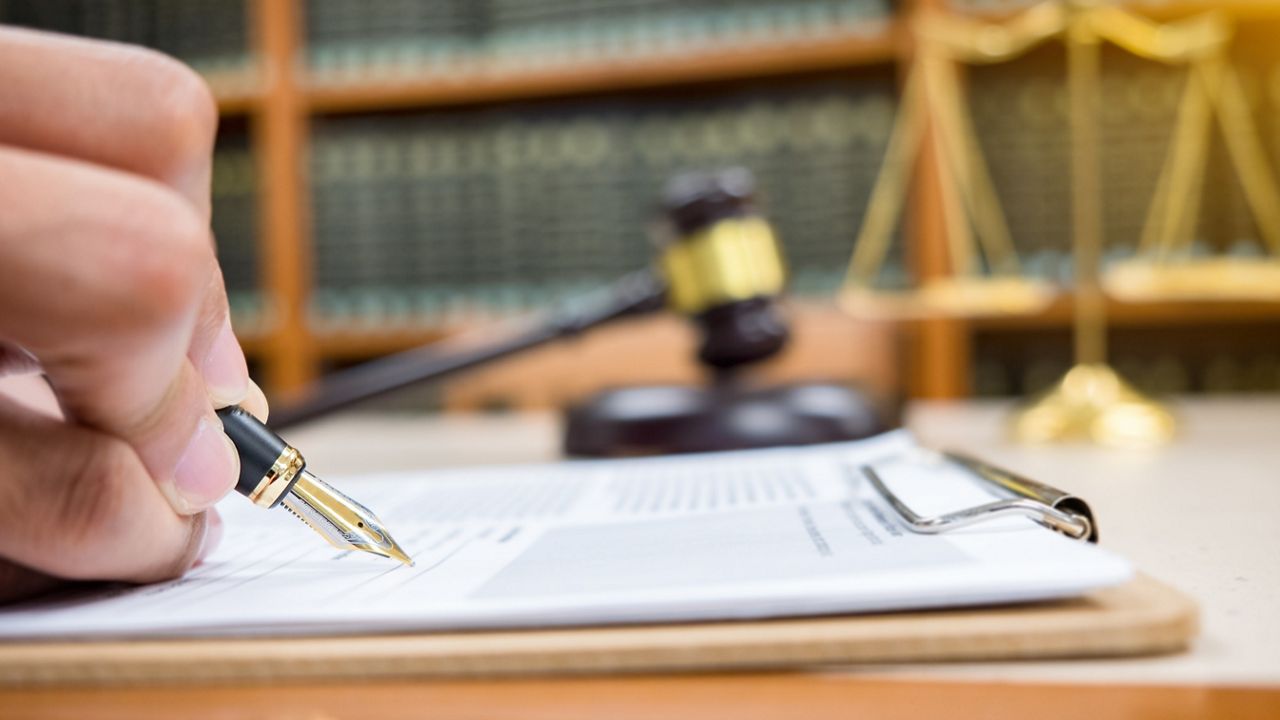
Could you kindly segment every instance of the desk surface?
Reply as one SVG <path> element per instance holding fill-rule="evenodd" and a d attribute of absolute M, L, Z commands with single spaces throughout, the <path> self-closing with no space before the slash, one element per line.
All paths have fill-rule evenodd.
<path fill-rule="evenodd" d="M 913 407 L 908 423 L 927 444 L 961 448 L 1088 498 L 1099 518 L 1103 544 L 1131 558 L 1140 569 L 1197 597 L 1203 608 L 1203 633 L 1191 651 L 1177 656 L 1123 660 L 832 668 L 820 672 L 753 675 L 438 682 L 276 688 L 152 689 L 0 691 L 1 717 L 171 717 L 176 708 L 189 717 L 239 717 L 247 707 L 253 717 L 326 718 L 445 716 L 492 717 L 519 714 L 537 717 L 770 717 L 797 713 L 806 717 L 1077 717 L 1084 707 L 1094 718 L 1278 717 L 1280 706 L 1280 533 L 1272 516 L 1280 507 L 1280 399 L 1189 400 L 1178 405 L 1183 433 L 1175 445 L 1154 451 L 1120 451 L 1083 446 L 1028 447 L 1011 444 L 1002 430 L 1009 406 L 995 403 L 929 404 Z M 555 459 L 558 427 L 552 416 L 418 418 L 351 415 L 300 429 L 290 439 L 306 450 L 311 466 L 331 477 L 360 472 L 479 463 L 510 463 Z M 1239 689 L 1238 685 L 1266 685 L 1267 689 Z"/>
<path fill-rule="evenodd" d="M 1078 494 L 1089 501 L 1099 520 L 1102 544 L 1130 558 L 1139 569 L 1186 592 L 1201 603 L 1203 630 L 1191 653 L 1162 658 L 1095 661 L 908 666 L 877 669 L 895 676 L 1140 683 L 1236 683 L 1280 685 L 1280 436 L 1280 398 L 1187 399 L 1176 406 L 1182 423 L 1180 437 L 1173 445 L 1155 450 L 1115 450 L 1082 445 L 1032 446 L 1013 444 L 1004 432 L 1009 406 L 1005 403 L 917 404 L 908 415 L 908 424 L 929 446 L 961 448 L 1016 471 Z M 366 471 L 484 463 L 543 461 L 557 458 L 558 424 L 551 415 L 409 418 L 389 416 L 347 416 L 295 431 L 290 440 L 306 451 L 311 466 L 331 477 Z"/>

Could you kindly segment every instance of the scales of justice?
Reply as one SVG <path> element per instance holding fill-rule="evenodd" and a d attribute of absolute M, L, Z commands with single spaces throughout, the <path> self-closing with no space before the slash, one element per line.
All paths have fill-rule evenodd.
<path fill-rule="evenodd" d="M 1013 61 L 1044 43 L 1061 42 L 1066 46 L 1069 117 L 1074 365 L 1054 387 L 1019 410 L 1012 420 L 1012 433 L 1020 441 L 1084 440 L 1114 446 L 1150 446 L 1170 440 L 1177 428 L 1170 410 L 1131 387 L 1106 361 L 1107 298 L 1136 302 L 1171 300 L 1256 301 L 1280 299 L 1280 193 L 1238 75 L 1227 54 L 1233 28 L 1218 11 L 1162 25 L 1115 7 L 1083 2 L 1041 3 L 1001 23 L 924 13 L 912 25 L 918 48 L 904 83 L 901 104 L 840 295 L 841 306 L 853 316 L 903 320 L 1035 313 L 1046 308 L 1063 288 L 1025 275 L 960 87 L 957 64 L 983 65 Z M 1102 43 L 1109 43 L 1146 60 L 1187 69 L 1171 141 L 1133 258 L 1101 267 L 1103 236 L 1098 109 Z M 936 150 L 949 275 L 925 280 L 907 291 L 883 291 L 876 287 L 919 153 L 927 137 Z M 1191 250 L 1203 187 L 1204 171 L 1215 118 L 1265 251 L 1256 257 L 1193 257 Z"/>

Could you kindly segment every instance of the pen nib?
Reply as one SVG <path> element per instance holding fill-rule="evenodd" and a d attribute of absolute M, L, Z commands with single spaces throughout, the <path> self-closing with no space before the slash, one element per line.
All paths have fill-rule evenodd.
<path fill-rule="evenodd" d="M 394 559 L 412 567 L 414 563 L 384 528 L 380 520 L 369 510 L 305 470 L 280 502 L 290 511 L 337 548 L 344 550 L 358 550 Z"/>

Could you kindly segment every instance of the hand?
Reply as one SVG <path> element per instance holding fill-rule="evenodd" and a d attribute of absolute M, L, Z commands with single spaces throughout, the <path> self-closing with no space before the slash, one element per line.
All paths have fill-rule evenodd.
<path fill-rule="evenodd" d="M 266 400 L 248 377 L 244 356 L 232 332 L 209 225 L 211 158 L 217 120 L 216 106 L 200 76 L 174 60 L 144 49 L 0 27 L 0 374 L 39 370 L 55 392 L 63 417 L 53 418 L 0 396 L 0 601 L 41 592 L 63 579 L 148 582 L 179 576 L 216 543 L 218 522 L 210 507 L 233 487 L 239 462 L 213 410 L 236 403 L 265 418 Z"/>

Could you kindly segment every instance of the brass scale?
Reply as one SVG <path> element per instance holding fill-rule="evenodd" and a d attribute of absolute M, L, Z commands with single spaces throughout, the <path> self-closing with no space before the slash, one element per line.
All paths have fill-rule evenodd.
<path fill-rule="evenodd" d="M 912 25 L 919 45 L 905 80 L 901 104 L 839 297 L 843 309 L 857 317 L 903 319 L 1033 313 L 1044 309 L 1059 292 L 1056 285 L 1024 276 L 969 113 L 960 94 L 956 65 L 1007 63 L 1050 40 L 1066 45 L 1071 161 L 1072 247 L 1076 281 L 1074 291 L 1074 365 L 1052 389 L 1017 412 L 1011 424 L 1015 439 L 1032 442 L 1074 439 L 1119 446 L 1151 446 L 1171 439 L 1176 423 L 1168 409 L 1132 388 L 1106 362 L 1106 296 L 1131 300 L 1280 300 L 1280 194 L 1237 72 L 1226 55 L 1233 30 L 1227 18 L 1217 11 L 1173 23 L 1159 24 L 1112 6 L 1073 1 L 1039 4 L 1000 24 L 934 13 L 921 14 Z M 1170 144 L 1134 257 L 1101 270 L 1102 233 L 1097 99 L 1100 82 L 1100 49 L 1105 41 L 1143 58 L 1188 69 Z M 923 281 L 910 291 L 886 292 L 875 288 L 926 132 L 937 149 L 944 224 L 951 275 Z M 1190 253 L 1202 190 L 1203 174 L 1215 115 L 1223 132 L 1227 151 L 1259 229 L 1267 255 L 1253 258 L 1193 258 Z M 990 270 L 982 272 L 978 252 Z"/>

